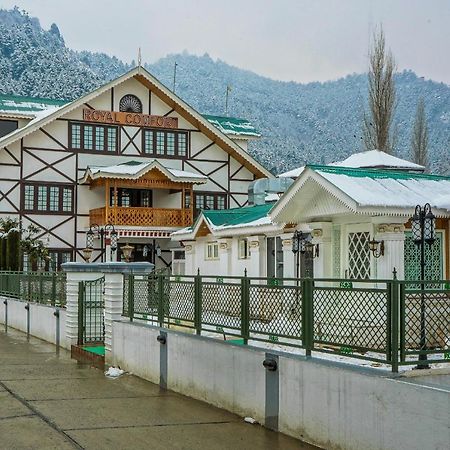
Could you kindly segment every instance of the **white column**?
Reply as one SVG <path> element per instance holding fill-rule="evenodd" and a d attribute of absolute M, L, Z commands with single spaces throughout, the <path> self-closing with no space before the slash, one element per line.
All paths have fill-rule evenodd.
<path fill-rule="evenodd" d="M 196 244 L 195 241 L 186 241 L 185 243 L 184 241 L 185 249 L 185 274 L 188 275 L 196 275 L 197 273 L 197 269 L 198 269 L 195 265 L 195 248 Z"/>
<path fill-rule="evenodd" d="M 77 345 L 78 341 L 78 312 L 79 290 L 79 284 L 81 281 L 94 280 L 99 278 L 103 275 L 99 272 L 67 272 L 66 289 L 66 335 L 68 346 Z"/>
<path fill-rule="evenodd" d="M 383 255 L 376 259 L 377 271 L 377 279 L 391 279 L 393 276 L 393 270 L 396 269 L 398 279 L 404 279 L 404 251 L 405 229 L 403 224 L 393 223 L 388 224 L 381 224 L 376 226 L 375 240 L 384 242 L 384 255 Z"/>
<path fill-rule="evenodd" d="M 285 233 L 280 236 L 282 240 L 283 260 L 283 278 L 296 278 L 296 261 L 295 256 L 292 251 L 293 241 L 293 233 Z"/>
<path fill-rule="evenodd" d="M 265 236 L 249 236 L 248 240 L 250 255 L 250 263 L 248 272 L 248 276 L 255 277 L 262 277 L 266 276 L 266 265 L 265 242 Z"/>
<path fill-rule="evenodd" d="M 309 225 L 312 229 L 311 235 L 313 244 L 319 244 L 319 256 L 314 258 L 314 278 L 327 278 L 333 276 L 332 269 L 332 247 L 331 242 L 332 224 L 328 222 L 323 222 L 319 223 L 310 223 Z"/>
<path fill-rule="evenodd" d="M 112 356 L 113 321 L 121 320 L 123 307 L 123 273 L 105 273 L 104 315 L 105 337 L 105 362 L 107 363 L 112 362 L 111 356 Z"/>
<path fill-rule="evenodd" d="M 220 275 L 228 275 L 232 276 L 237 275 L 244 275 L 242 274 L 233 273 L 233 266 L 231 262 L 232 239 L 225 239 L 223 238 L 218 240 L 219 248 L 219 270 L 216 272 Z"/>

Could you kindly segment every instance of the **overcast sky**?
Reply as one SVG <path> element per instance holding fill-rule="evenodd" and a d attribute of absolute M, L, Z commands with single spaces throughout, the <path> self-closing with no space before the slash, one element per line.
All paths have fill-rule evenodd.
<path fill-rule="evenodd" d="M 137 58 L 138 46 L 142 47 L 142 54 L 144 62 L 153 62 L 169 53 L 178 53 L 184 50 L 200 55 L 206 52 L 213 58 L 219 58 L 230 64 L 281 80 L 293 80 L 301 82 L 330 80 L 355 72 L 366 71 L 369 40 L 375 26 L 382 21 L 388 42 L 396 58 L 399 69 L 411 69 L 421 76 L 450 84 L 450 0 L 167 0 L 75 0 L 0 0 L 1 8 L 10 8 L 16 5 L 39 18 L 43 27 L 48 29 L 52 22 L 57 24 L 68 46 L 74 49 L 105 52 L 127 61 Z"/>

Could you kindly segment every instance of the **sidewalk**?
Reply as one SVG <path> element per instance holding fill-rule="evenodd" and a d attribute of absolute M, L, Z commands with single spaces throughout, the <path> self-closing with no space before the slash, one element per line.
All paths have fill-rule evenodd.
<path fill-rule="evenodd" d="M 244 423 L 240 417 L 198 401 L 182 396 L 170 391 L 162 391 L 158 386 L 130 375 L 113 380 L 106 378 L 101 371 L 79 364 L 70 358 L 70 354 L 62 349 L 58 356 L 54 346 L 33 338 L 28 342 L 24 334 L 10 329 L 6 335 L 2 329 L 0 338 L 0 449 L 58 449 L 117 449 L 188 450 L 192 449 L 237 450 L 272 450 L 311 449 L 316 448 L 280 434 L 267 430 L 260 426 Z"/>

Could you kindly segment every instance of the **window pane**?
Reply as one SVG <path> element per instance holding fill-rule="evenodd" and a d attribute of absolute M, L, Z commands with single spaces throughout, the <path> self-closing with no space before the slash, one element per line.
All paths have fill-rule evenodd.
<path fill-rule="evenodd" d="M 167 155 L 174 156 L 175 154 L 175 134 L 171 132 L 168 132 L 167 135 L 167 145 L 166 149 Z"/>
<path fill-rule="evenodd" d="M 146 153 L 153 154 L 154 150 L 153 146 L 153 142 L 154 132 L 150 130 L 144 130 L 144 153 Z"/>
<path fill-rule="evenodd" d="M 122 189 L 121 194 L 121 201 L 120 205 L 123 207 L 129 207 L 130 205 L 130 194 L 128 190 L 124 189 Z"/>
<path fill-rule="evenodd" d="M 197 196 L 196 194 L 196 200 L 195 198 L 196 204 L 196 209 L 204 209 L 204 196 L 202 194 L 198 194 Z"/>
<path fill-rule="evenodd" d="M 43 211 L 47 210 L 47 186 L 38 186 L 38 209 L 39 211 Z"/>
<path fill-rule="evenodd" d="M 95 137 L 96 135 L 95 144 L 95 149 L 98 150 L 103 151 L 104 149 L 104 137 L 105 131 L 103 127 L 96 127 L 95 130 Z"/>
<path fill-rule="evenodd" d="M 55 186 L 52 186 L 48 189 L 50 190 L 49 207 L 50 211 L 58 211 L 59 209 L 59 187 Z"/>
<path fill-rule="evenodd" d="M 72 132 L 71 133 L 72 149 L 73 148 L 79 149 L 81 144 L 81 126 L 77 124 L 73 124 L 71 128 Z"/>
<path fill-rule="evenodd" d="M 112 152 L 116 152 L 117 150 L 117 129 L 113 127 L 110 127 L 107 129 L 108 133 L 108 141 L 107 150 Z"/>
<path fill-rule="evenodd" d="M 207 195 L 206 198 L 206 208 L 209 209 L 214 209 L 214 196 L 212 195 Z"/>
<path fill-rule="evenodd" d="M 187 152 L 187 135 L 184 133 L 179 133 L 178 136 L 178 155 L 181 156 L 186 156 Z"/>
<path fill-rule="evenodd" d="M 84 127 L 84 149 L 88 150 L 92 150 L 93 148 L 93 126 L 87 125 L 85 126 Z"/>
<path fill-rule="evenodd" d="M 67 212 L 71 212 L 73 208 L 72 205 L 72 189 L 68 188 L 63 188 L 62 211 Z"/>
<path fill-rule="evenodd" d="M 191 204 L 191 198 L 190 193 L 186 193 L 185 196 L 185 202 L 184 206 L 186 209 L 190 208 Z"/>
<path fill-rule="evenodd" d="M 156 153 L 159 155 L 163 155 L 164 153 L 164 140 L 165 136 L 164 132 L 156 132 Z"/>
<path fill-rule="evenodd" d="M 24 198 L 24 208 L 27 210 L 33 210 L 34 208 L 34 186 L 30 185 L 26 185 L 25 187 Z"/>
<path fill-rule="evenodd" d="M 218 196 L 217 199 L 217 209 L 222 210 L 220 209 L 225 209 L 225 197 L 223 196 Z"/>

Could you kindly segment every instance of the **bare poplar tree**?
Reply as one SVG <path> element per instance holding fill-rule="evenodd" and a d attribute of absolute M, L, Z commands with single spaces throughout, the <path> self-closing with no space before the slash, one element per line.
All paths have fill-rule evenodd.
<path fill-rule="evenodd" d="M 428 163 L 428 130 L 426 118 L 424 99 L 421 97 L 417 105 L 416 115 L 413 130 L 411 141 L 413 161 L 417 164 L 427 167 Z"/>
<path fill-rule="evenodd" d="M 369 70 L 368 77 L 369 91 L 368 112 L 364 112 L 363 127 L 363 139 L 366 150 L 377 149 L 391 154 L 394 146 L 394 138 L 391 130 L 394 112 L 396 105 L 396 91 L 394 78 L 394 74 L 396 67 L 394 58 L 390 50 L 386 52 L 384 31 L 381 27 L 379 31 L 374 33 L 372 48 L 369 53 Z"/>

